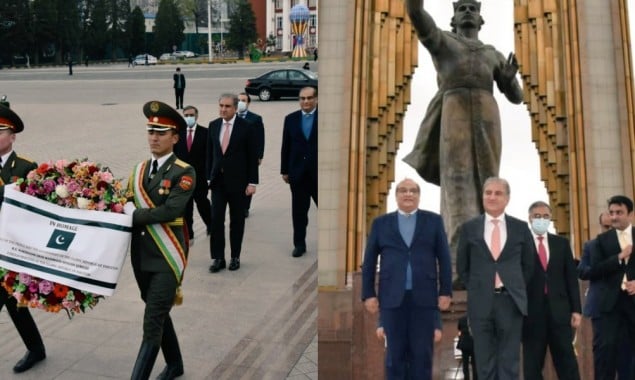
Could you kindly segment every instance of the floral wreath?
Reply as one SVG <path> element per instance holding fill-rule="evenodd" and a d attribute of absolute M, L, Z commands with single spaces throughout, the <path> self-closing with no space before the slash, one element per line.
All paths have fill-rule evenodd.
<path fill-rule="evenodd" d="M 40 164 L 37 168 L 29 172 L 26 177 L 17 180 L 17 189 L 21 192 L 67 208 L 71 208 L 109 212 L 123 213 L 123 207 L 127 200 L 127 194 L 121 180 L 115 179 L 110 169 L 97 163 L 83 159 L 70 161 L 66 160 L 51 161 Z M 0 279 L 5 290 L 17 300 L 18 306 L 36 308 L 51 312 L 65 310 L 70 318 L 78 313 L 94 307 L 104 296 L 81 290 L 23 273 L 19 273 L 0 267 Z"/>

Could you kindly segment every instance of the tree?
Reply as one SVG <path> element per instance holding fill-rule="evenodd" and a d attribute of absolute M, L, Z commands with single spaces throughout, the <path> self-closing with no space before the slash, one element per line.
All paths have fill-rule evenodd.
<path fill-rule="evenodd" d="M 239 59 L 243 59 L 245 48 L 257 40 L 257 34 L 255 22 L 255 15 L 249 1 L 247 0 L 236 0 L 232 5 L 229 18 L 230 22 L 229 33 L 226 43 L 230 49 L 237 50 Z"/>
<path fill-rule="evenodd" d="M 62 63 L 63 60 L 70 57 L 72 60 L 72 55 L 79 52 L 79 44 L 81 35 L 79 17 L 79 8 L 77 2 L 72 2 L 65 0 L 56 0 L 55 8 L 56 44 L 58 48 L 56 52 L 56 63 Z"/>
<path fill-rule="evenodd" d="M 120 48 L 126 48 L 125 30 L 126 22 L 130 15 L 130 4 L 129 0 L 108 0 L 109 4 L 108 20 L 109 22 L 109 37 L 111 49 L 111 59 L 115 60 L 117 56 L 117 53 Z"/>
<path fill-rule="evenodd" d="M 34 42 L 34 51 L 38 53 L 34 55 L 34 63 L 39 64 L 40 52 L 46 52 L 50 46 L 53 53 L 56 53 L 56 49 L 58 49 L 56 42 L 56 25 L 57 13 L 53 2 L 46 0 L 34 0 L 32 4 L 33 14 L 33 26 L 32 31 Z"/>
<path fill-rule="evenodd" d="M 137 5 L 131 13 L 126 26 L 126 33 L 128 45 L 128 55 L 135 55 L 143 53 L 147 50 L 145 44 L 145 19 L 142 10 Z"/>
<path fill-rule="evenodd" d="M 87 25 L 83 39 L 85 48 L 84 49 L 84 54 L 89 56 L 93 59 L 101 59 L 105 58 L 108 39 L 107 5 L 105 0 L 89 0 L 87 3 L 87 9 L 88 13 L 87 20 Z"/>
<path fill-rule="evenodd" d="M 153 47 L 153 52 L 157 56 L 166 51 L 172 51 L 172 47 L 175 46 L 179 47 L 184 39 L 184 25 L 180 11 L 176 5 L 174 0 L 160 0 L 159 7 L 156 16 L 155 23 Z"/>
<path fill-rule="evenodd" d="M 13 60 L 15 56 L 24 56 L 26 53 L 32 55 L 33 47 L 33 36 L 30 29 L 31 21 L 31 14 L 30 5 L 28 0 L 8 0 L 0 3 L 0 46 L 2 46 L 0 56 L 0 60 L 14 64 Z"/>

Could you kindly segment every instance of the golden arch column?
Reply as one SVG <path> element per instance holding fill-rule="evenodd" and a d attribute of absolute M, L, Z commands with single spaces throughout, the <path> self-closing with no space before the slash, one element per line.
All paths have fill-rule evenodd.
<path fill-rule="evenodd" d="M 417 41 L 405 16 L 405 10 L 402 1 L 380 0 L 357 0 L 353 1 L 321 0 L 320 5 L 320 85 L 319 196 L 320 200 L 319 219 L 319 314 L 318 318 L 319 376 L 329 379 L 351 378 L 370 379 L 377 378 L 365 363 L 353 363 L 352 349 L 355 339 L 364 339 L 370 335 L 359 331 L 353 322 L 361 313 L 361 302 L 353 287 L 354 275 L 359 269 L 368 226 L 375 216 L 386 211 L 386 197 L 394 177 L 395 159 L 398 146 L 402 139 L 402 119 L 409 100 L 411 77 L 415 67 L 417 52 Z M 374 320 L 361 326 L 374 330 Z"/>

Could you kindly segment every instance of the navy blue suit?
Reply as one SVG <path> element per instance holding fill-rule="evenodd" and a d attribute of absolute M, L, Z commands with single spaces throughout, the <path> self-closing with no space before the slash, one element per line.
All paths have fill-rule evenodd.
<path fill-rule="evenodd" d="M 281 175 L 288 175 L 292 198 L 292 216 L 294 232 L 293 240 L 294 246 L 306 248 L 305 238 L 308 221 L 308 213 L 311 199 L 318 205 L 317 179 L 318 159 L 317 155 L 318 135 L 318 112 L 317 107 L 314 112 L 313 124 L 308 139 L 304 135 L 302 128 L 302 122 L 303 112 L 299 110 L 287 115 L 284 122 L 283 135 L 281 151 Z"/>
<path fill-rule="evenodd" d="M 419 209 L 416 213 L 416 223 L 412 243 L 408 246 L 400 234 L 397 211 L 379 217 L 373 222 L 365 253 L 362 272 L 362 300 L 378 296 L 382 322 L 387 338 L 388 352 L 392 362 L 390 367 L 386 367 L 387 379 L 404 379 L 407 363 L 413 377 L 417 379 L 431 379 L 432 369 L 433 336 L 439 295 L 451 296 L 452 269 L 447 239 L 441 217 L 437 214 Z M 405 290 L 407 268 L 409 262 L 412 272 L 412 290 Z M 378 292 L 375 291 L 375 284 L 377 261 L 381 255 Z"/>
<path fill-rule="evenodd" d="M 618 354 L 623 340 L 628 339 L 632 342 L 635 341 L 635 297 L 621 290 L 621 285 L 624 274 L 630 280 L 635 279 L 635 260 L 632 256 L 627 264 L 621 263 L 618 257 L 621 250 L 616 230 L 612 229 L 599 235 L 596 239 L 596 249 L 591 249 L 591 268 L 593 272 L 600 276 L 599 283 L 598 305 L 600 314 L 599 324 L 601 332 L 599 339 L 598 348 L 602 354 L 595 369 L 596 379 L 613 379 L 617 370 L 618 360 Z M 635 236 L 634 232 L 632 228 L 630 236 Z M 631 370 L 631 379 L 633 374 Z"/>

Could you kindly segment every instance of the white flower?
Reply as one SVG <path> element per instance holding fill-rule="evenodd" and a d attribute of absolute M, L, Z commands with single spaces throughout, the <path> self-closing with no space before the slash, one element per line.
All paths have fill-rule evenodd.
<path fill-rule="evenodd" d="M 68 189 L 67 189 L 66 185 L 61 184 L 56 186 L 55 191 L 58 196 L 59 197 L 63 199 L 63 198 L 67 198 L 69 195 Z"/>
<path fill-rule="evenodd" d="M 77 205 L 79 209 L 87 209 L 89 205 L 90 200 L 86 198 L 80 197 L 78 197 L 77 200 Z"/>

